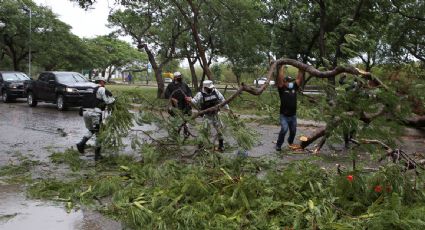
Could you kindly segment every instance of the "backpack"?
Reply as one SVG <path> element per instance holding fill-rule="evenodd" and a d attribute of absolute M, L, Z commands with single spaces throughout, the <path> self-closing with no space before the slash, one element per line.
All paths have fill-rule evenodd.
<path fill-rule="evenodd" d="M 98 106 L 101 101 L 98 99 L 97 99 L 96 95 L 99 88 L 99 86 L 94 88 L 92 93 L 87 93 L 83 95 L 82 102 L 81 104 L 82 108 L 93 108 L 98 107 Z"/>

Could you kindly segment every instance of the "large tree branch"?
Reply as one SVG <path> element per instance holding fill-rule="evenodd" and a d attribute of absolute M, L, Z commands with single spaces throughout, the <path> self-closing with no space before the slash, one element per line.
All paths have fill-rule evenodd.
<path fill-rule="evenodd" d="M 206 113 L 211 112 L 217 111 L 223 106 L 230 103 L 232 101 L 244 91 L 249 93 L 253 95 L 261 95 L 268 86 L 271 79 L 273 78 L 277 68 L 282 65 L 291 65 L 299 69 L 309 73 L 315 77 L 324 78 L 334 77 L 335 76 L 342 73 L 348 73 L 356 75 L 360 75 L 365 77 L 369 79 L 377 80 L 382 86 L 384 86 L 380 80 L 374 77 L 369 73 L 361 70 L 357 68 L 350 66 L 345 67 L 339 66 L 332 70 L 326 71 L 321 71 L 309 65 L 303 63 L 293 59 L 283 58 L 276 61 L 271 65 L 267 74 L 267 82 L 259 88 L 254 88 L 247 85 L 243 83 L 241 85 L 235 93 L 219 104 L 215 106 L 199 112 L 194 114 L 192 117 L 193 119 L 202 115 Z"/>

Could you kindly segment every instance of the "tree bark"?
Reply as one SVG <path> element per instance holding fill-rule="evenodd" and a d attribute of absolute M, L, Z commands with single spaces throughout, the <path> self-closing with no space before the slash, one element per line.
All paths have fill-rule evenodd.
<path fill-rule="evenodd" d="M 162 70 L 155 60 L 155 57 L 153 53 L 146 44 L 144 44 L 140 41 L 138 41 L 138 49 L 141 50 L 143 49 L 147 54 L 148 58 L 154 72 L 157 83 L 158 89 L 157 94 L 157 98 L 164 98 L 165 87 L 164 82 L 162 76 Z"/>
<path fill-rule="evenodd" d="M 317 130 L 312 134 L 308 137 L 306 141 L 301 141 L 300 147 L 304 149 L 305 148 L 315 141 L 321 137 L 325 136 L 326 131 L 326 127 L 323 127 Z"/>
<path fill-rule="evenodd" d="M 235 74 L 238 86 L 242 85 L 241 84 L 241 75 L 239 71 L 235 72 Z"/>
<path fill-rule="evenodd" d="M 209 68 L 204 47 L 203 48 L 202 44 L 198 29 L 198 22 L 199 10 L 192 0 L 186 0 L 191 10 L 191 15 L 193 16 L 190 16 L 185 12 L 183 8 L 177 1 L 173 0 L 173 2 L 177 7 L 185 19 L 185 20 L 188 24 L 191 30 L 196 46 L 203 70 L 209 80 L 214 80 L 212 73 Z"/>
<path fill-rule="evenodd" d="M 187 61 L 188 61 L 191 74 L 191 78 L 193 87 L 194 87 L 194 91 L 197 92 L 199 91 L 197 75 L 196 74 L 195 68 L 194 64 L 196 63 L 196 57 L 194 61 L 192 61 L 190 56 L 191 55 L 187 54 Z"/>
<path fill-rule="evenodd" d="M 112 68 L 109 68 L 107 80 L 107 82 L 110 82 L 111 77 L 113 72 L 115 72 L 116 68 L 116 67 Z"/>

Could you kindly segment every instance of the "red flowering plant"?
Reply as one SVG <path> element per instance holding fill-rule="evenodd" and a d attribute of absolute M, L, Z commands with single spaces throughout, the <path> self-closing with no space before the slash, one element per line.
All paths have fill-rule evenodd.
<path fill-rule="evenodd" d="M 374 187 L 374 191 L 377 193 L 381 193 L 382 191 L 382 186 L 381 185 L 377 185 Z"/>

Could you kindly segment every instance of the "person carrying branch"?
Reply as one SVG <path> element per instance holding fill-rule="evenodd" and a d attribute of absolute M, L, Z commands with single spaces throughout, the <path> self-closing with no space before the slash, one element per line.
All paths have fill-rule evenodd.
<path fill-rule="evenodd" d="M 192 109 L 190 105 L 185 99 L 185 97 L 192 97 L 192 92 L 188 85 L 183 81 L 182 74 L 179 72 L 175 72 L 173 81 L 167 87 L 164 95 L 166 99 L 170 99 L 171 103 L 171 108 L 168 109 L 169 114 L 172 116 L 177 116 L 173 110 L 176 108 L 180 110 L 184 115 L 190 116 Z M 182 126 L 183 128 L 183 133 L 185 137 L 189 137 L 190 133 L 185 122 Z"/>
<path fill-rule="evenodd" d="M 225 99 L 224 96 L 216 89 L 211 80 L 204 80 L 203 83 L 203 87 L 201 91 L 196 94 L 194 98 L 186 97 L 186 101 L 191 103 L 201 110 L 205 110 L 215 106 L 226 100 Z M 216 111 L 209 112 L 204 115 L 204 118 L 208 121 L 208 125 L 212 125 L 216 130 L 219 143 L 218 150 L 222 153 L 224 150 L 223 125 L 218 115 L 218 110 L 214 110 Z M 229 110 L 229 106 L 227 104 L 223 106 L 224 109 Z"/>
<path fill-rule="evenodd" d="M 102 159 L 101 150 L 101 144 L 97 136 L 100 130 L 100 127 L 102 123 L 103 112 L 105 111 L 107 105 L 111 105 L 115 102 L 115 98 L 111 95 L 113 94 L 105 88 L 105 79 L 101 77 L 96 77 L 95 82 L 100 85 L 94 89 L 92 94 L 86 94 L 83 100 L 83 105 L 80 109 L 80 116 L 83 116 L 84 122 L 86 127 L 88 131 L 86 135 L 84 135 L 81 141 L 76 144 L 78 151 L 82 154 L 84 154 L 84 150 L 87 142 L 94 134 L 96 137 L 95 146 L 95 161 Z"/>
<path fill-rule="evenodd" d="M 296 112 L 297 110 L 297 93 L 302 83 L 304 74 L 303 70 L 299 69 L 297 77 L 295 80 L 289 76 L 286 76 L 287 66 L 283 65 L 279 67 L 277 79 L 277 84 L 280 100 L 280 122 L 281 130 L 280 130 L 276 144 L 276 151 L 280 151 L 285 139 L 286 134 L 289 130 L 288 144 L 292 145 L 296 134 L 297 124 Z"/>

